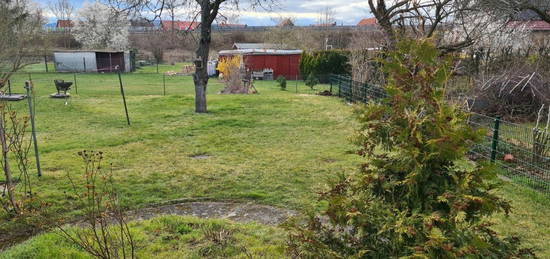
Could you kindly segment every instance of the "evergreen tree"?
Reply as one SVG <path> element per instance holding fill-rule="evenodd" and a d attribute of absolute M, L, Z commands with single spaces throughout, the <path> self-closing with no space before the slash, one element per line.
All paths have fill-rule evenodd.
<path fill-rule="evenodd" d="M 326 205 L 320 216 L 311 215 L 306 227 L 296 222 L 289 225 L 290 234 L 289 251 L 294 257 L 309 258 L 509 258 L 532 256 L 531 251 L 518 249 L 519 241 L 513 238 L 501 238 L 491 229 L 487 217 L 494 213 L 510 211 L 510 204 L 493 193 L 497 168 L 487 163 L 477 163 L 468 159 L 467 154 L 473 144 L 481 140 L 484 133 L 473 129 L 466 122 L 468 115 L 444 100 L 445 85 L 451 73 L 452 59 L 442 56 L 434 45 L 427 41 L 406 40 L 399 43 L 395 51 L 388 53 L 382 63 L 388 78 L 385 88 L 388 97 L 382 101 L 370 103 L 356 112 L 360 126 L 355 138 L 365 162 L 356 173 L 344 177 L 320 197 Z"/>

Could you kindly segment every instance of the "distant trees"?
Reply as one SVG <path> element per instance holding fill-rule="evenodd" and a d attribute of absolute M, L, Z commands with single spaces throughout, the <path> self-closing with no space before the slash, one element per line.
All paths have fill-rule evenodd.
<path fill-rule="evenodd" d="M 130 22 L 125 14 L 121 12 L 117 12 L 108 6 L 95 1 L 94 3 L 85 3 L 78 13 L 79 18 L 76 22 L 74 30 L 75 39 L 81 43 L 87 48 L 106 48 L 116 50 L 123 50 L 129 47 L 129 43 L 128 39 Z"/>
<path fill-rule="evenodd" d="M 35 55 L 40 52 L 42 37 L 41 30 L 44 23 L 44 18 L 39 9 L 33 9 L 31 2 L 22 0 L 18 1 L 4 0 L 0 0 L 0 88 L 2 88 L 14 72 L 18 71 L 32 61 L 30 57 Z"/>

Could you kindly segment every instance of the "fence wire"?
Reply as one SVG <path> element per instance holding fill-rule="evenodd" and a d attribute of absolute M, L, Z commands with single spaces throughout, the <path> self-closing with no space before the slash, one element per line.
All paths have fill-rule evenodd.
<path fill-rule="evenodd" d="M 486 134 L 480 143 L 475 144 L 471 152 L 473 158 L 490 160 L 499 165 L 504 169 L 502 174 L 518 183 L 528 186 L 550 196 L 550 131 L 546 129 L 504 121 L 499 118 L 492 117 L 472 112 L 468 122 L 471 127 L 485 129 Z M 382 86 L 353 81 L 351 77 L 339 75 L 330 75 L 330 83 L 333 94 L 352 103 L 364 103 L 381 100 L 387 96 Z"/>

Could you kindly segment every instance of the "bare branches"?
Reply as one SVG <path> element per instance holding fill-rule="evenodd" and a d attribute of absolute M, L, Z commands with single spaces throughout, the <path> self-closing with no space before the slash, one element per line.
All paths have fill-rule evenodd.
<path fill-rule="evenodd" d="M 72 185 L 74 193 L 73 195 L 76 200 L 83 209 L 85 214 L 85 218 L 83 228 L 78 228 L 72 231 L 66 229 L 59 224 L 58 229 L 63 237 L 69 241 L 80 247 L 89 254 L 101 259 L 122 258 L 136 258 L 135 251 L 136 247 L 135 242 L 128 226 L 113 180 L 112 171 L 104 172 L 102 166 L 103 152 L 83 151 L 79 153 L 85 164 L 84 181 L 84 188 L 78 187 L 72 179 L 68 177 Z"/>
<path fill-rule="evenodd" d="M 55 16 L 58 20 L 71 20 L 73 12 L 74 12 L 74 7 L 70 2 L 69 0 L 55 0 L 57 1 L 53 1 L 48 4 L 48 8 Z"/>

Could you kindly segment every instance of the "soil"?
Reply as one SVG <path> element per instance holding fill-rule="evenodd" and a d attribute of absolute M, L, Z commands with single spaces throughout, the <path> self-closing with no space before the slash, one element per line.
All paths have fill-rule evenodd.
<path fill-rule="evenodd" d="M 160 215 L 182 215 L 193 216 L 203 218 L 218 218 L 231 220 L 237 222 L 244 222 L 242 223 L 254 222 L 269 225 L 276 225 L 280 224 L 290 217 L 298 214 L 295 211 L 269 206 L 250 203 L 226 202 L 206 201 L 208 202 L 186 202 L 160 206 L 135 210 L 127 212 L 127 216 L 130 221 L 150 219 Z"/>

